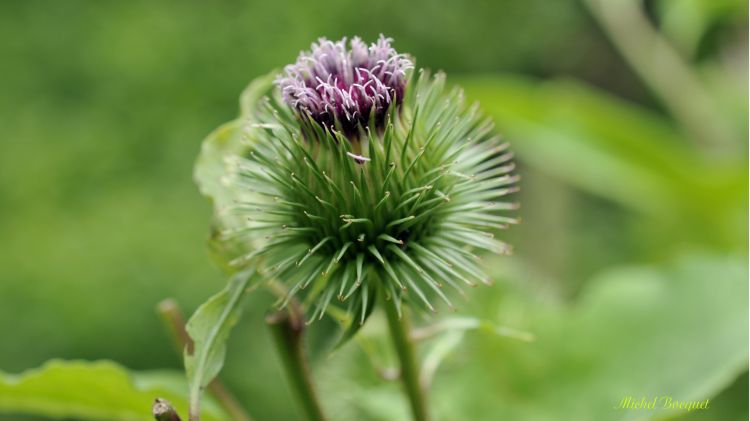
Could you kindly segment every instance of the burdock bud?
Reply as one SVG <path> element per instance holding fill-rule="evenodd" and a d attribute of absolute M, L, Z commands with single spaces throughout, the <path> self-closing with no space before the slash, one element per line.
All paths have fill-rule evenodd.
<path fill-rule="evenodd" d="M 378 296 L 423 310 L 435 311 L 437 298 L 452 307 L 451 296 L 466 286 L 490 282 L 481 267 L 478 252 L 508 253 L 511 248 L 494 235 L 516 221 L 506 213 L 518 206 L 504 197 L 517 191 L 512 154 L 494 132 L 492 122 L 481 114 L 477 106 L 466 107 L 460 88 L 446 89 L 444 75 L 412 70 L 412 61 L 392 48 L 389 39 L 383 37 L 368 47 L 356 37 L 349 44 L 321 39 L 270 83 L 268 78 L 251 86 L 243 98 L 243 116 L 217 131 L 206 142 L 196 175 L 205 192 L 213 196 L 219 209 L 217 242 L 224 254 L 232 253 L 231 266 L 253 265 L 286 288 L 282 306 L 297 295 L 306 306 L 311 319 L 321 318 L 330 306 L 339 306 L 363 324 Z M 223 186 L 216 186 L 217 172 L 200 166 L 218 155 L 225 159 Z"/>

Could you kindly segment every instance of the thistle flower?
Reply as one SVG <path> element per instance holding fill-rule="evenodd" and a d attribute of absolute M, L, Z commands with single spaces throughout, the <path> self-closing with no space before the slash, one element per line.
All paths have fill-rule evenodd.
<path fill-rule="evenodd" d="M 275 81 L 275 86 L 267 86 L 257 102 L 246 104 L 243 119 L 229 128 L 242 136 L 243 145 L 226 153 L 225 191 L 232 204 L 221 215 L 232 214 L 234 219 L 224 217 L 219 243 L 243 246 L 230 264 L 237 266 L 255 265 L 288 287 L 283 306 L 294 296 L 302 298 L 312 320 L 323 316 L 330 305 L 341 306 L 363 324 L 379 295 L 395 301 L 399 312 L 402 304 L 434 312 L 436 298 L 452 307 L 450 289 L 461 295 L 464 287 L 490 282 L 482 270 L 477 252 L 508 253 L 511 248 L 494 235 L 517 220 L 505 213 L 518 207 L 503 198 L 517 191 L 512 153 L 493 131 L 493 125 L 475 106 L 466 107 L 461 89 L 446 89 L 445 75 L 412 70 L 412 60 L 391 48 L 390 39 L 382 37 L 369 47 L 355 37 L 347 50 L 345 39 L 335 43 L 321 38 Z"/>
<path fill-rule="evenodd" d="M 285 102 L 294 109 L 304 121 L 308 116 L 323 126 L 332 127 L 337 121 L 346 133 L 354 133 L 358 126 L 367 124 L 371 114 L 377 126 L 382 126 L 385 113 L 391 103 L 401 104 L 406 82 L 406 71 L 413 67 L 412 63 L 405 55 L 399 54 L 390 45 L 391 40 L 381 35 L 378 41 L 368 48 L 359 37 L 355 37 L 351 40 L 350 49 L 346 49 L 346 38 L 334 43 L 322 37 L 317 43 L 313 43 L 311 51 L 301 53 L 296 63 L 284 67 L 284 75 L 279 77 L 276 82 L 282 92 Z"/>

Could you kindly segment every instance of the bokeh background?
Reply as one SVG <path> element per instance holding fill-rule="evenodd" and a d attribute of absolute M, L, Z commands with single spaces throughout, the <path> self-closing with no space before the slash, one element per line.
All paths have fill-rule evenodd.
<path fill-rule="evenodd" d="M 748 400 L 747 251 L 747 2 L 740 0 L 600 0 L 454 1 L 440 0 L 357 2 L 341 1 L 78 1 L 3 0 L 0 4 L 0 355 L 1 371 L 16 374 L 53 358 L 115 361 L 135 371 L 182 368 L 154 307 L 162 298 L 174 297 L 187 314 L 225 284 L 224 274 L 212 263 L 206 248 L 210 204 L 197 193 L 191 171 L 203 137 L 238 113 L 237 96 L 251 79 L 290 62 L 317 37 L 360 36 L 367 41 L 382 33 L 394 38 L 396 48 L 415 56 L 420 67 L 445 70 L 491 116 L 518 153 L 523 223 L 506 233 L 517 254 L 487 262 L 498 284 L 475 292 L 459 313 L 535 334 L 532 344 L 482 331 L 451 331 L 421 348 L 439 362 L 432 397 L 436 412 L 445 420 L 597 420 L 672 417 L 682 420 L 746 420 Z M 283 377 L 262 319 L 271 297 L 260 291 L 249 299 L 244 316 L 231 338 L 223 378 L 257 420 L 293 420 L 301 416 Z M 376 317 L 361 339 L 329 357 L 320 354 L 314 361 L 325 403 L 337 419 L 404 419 L 407 409 L 396 385 L 377 379 L 372 366 L 389 365 L 387 356 L 368 356 L 363 343 L 377 344 L 382 333 Z M 702 412 L 616 411 L 611 409 L 626 395 L 715 400 L 711 410 Z M 8 390 L 0 388 L 0 419 L 25 419 Z M 31 407 L 22 412 L 72 416 Z"/>

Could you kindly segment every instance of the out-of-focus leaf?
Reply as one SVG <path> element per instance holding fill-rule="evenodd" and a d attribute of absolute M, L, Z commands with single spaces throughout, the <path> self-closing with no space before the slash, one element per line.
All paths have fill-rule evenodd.
<path fill-rule="evenodd" d="M 512 338 L 524 341 L 532 341 L 534 338 L 533 333 L 521 331 L 507 326 L 500 326 L 488 320 L 483 320 L 473 317 L 449 317 L 440 320 L 437 322 L 419 329 L 415 329 L 412 333 L 412 337 L 418 340 L 428 338 L 440 333 L 460 331 L 475 330 L 500 336 Z"/>
<path fill-rule="evenodd" d="M 274 74 L 270 73 L 256 79 L 248 85 L 241 95 L 240 100 L 240 116 L 236 119 L 224 124 L 208 135 L 202 144 L 200 153 L 196 161 L 194 169 L 194 179 L 201 193 L 212 200 L 217 207 L 227 203 L 226 185 L 222 181 L 226 173 L 225 157 L 240 154 L 247 149 L 247 144 L 243 143 L 241 132 L 242 127 L 250 123 L 249 119 L 256 107 L 259 100 L 266 95 L 272 86 Z"/>
<path fill-rule="evenodd" d="M 214 130 L 202 143 L 201 150 L 194 167 L 194 179 L 201 193 L 212 201 L 214 209 L 212 228 L 209 246 L 220 266 L 224 267 L 229 272 L 233 271 L 226 262 L 248 251 L 248 245 L 237 241 L 233 242 L 226 240 L 218 241 L 220 230 L 240 226 L 244 221 L 230 212 L 223 211 L 233 204 L 232 199 L 238 196 L 229 192 L 229 186 L 226 182 L 227 178 L 227 168 L 226 157 L 240 155 L 247 151 L 249 138 L 243 138 L 243 129 L 252 123 L 251 119 L 253 110 L 257 107 L 258 101 L 267 94 L 273 85 L 272 81 L 275 74 L 273 72 L 252 81 L 240 96 L 240 116 Z"/>
<path fill-rule="evenodd" d="M 0 412 L 23 413 L 58 418 L 69 418 L 99 420 L 152 421 L 151 406 L 156 397 L 166 398 L 172 403 L 181 415 L 187 416 L 188 401 L 185 393 L 187 389 L 183 374 L 174 372 L 131 372 L 116 363 L 108 361 L 95 362 L 51 360 L 39 368 L 27 371 L 19 375 L 13 375 L 0 372 Z M 207 400 L 203 413 L 203 420 L 224 420 L 229 419 L 212 400 Z"/>
<path fill-rule="evenodd" d="M 700 400 L 711 398 L 730 383 L 747 368 L 748 339 L 747 308 L 747 266 L 743 260 L 695 253 L 683 256 L 674 263 L 662 269 L 651 267 L 626 267 L 610 270 L 596 277 L 575 306 L 569 310 L 539 303 L 529 304 L 529 329 L 537 333 L 537 340 L 527 344 L 510 341 L 489 343 L 482 337 L 469 338 L 472 356 L 452 371 L 440 371 L 435 394 L 456 393 L 470 384 L 476 393 L 463 396 L 468 400 L 461 405 L 470 419 L 488 419 L 486 413 L 503 414 L 505 419 L 569 419 L 586 420 L 649 419 L 672 414 L 664 410 L 630 412 L 613 410 L 624 396 L 669 396 L 681 400 Z M 497 362 L 490 368 L 471 364 L 471 358 L 483 361 L 494 357 Z"/>
<path fill-rule="evenodd" d="M 660 27 L 670 38 L 670 40 L 676 43 L 684 53 L 692 57 L 696 55 L 702 39 L 711 28 L 723 20 L 733 21 L 732 23 L 740 24 L 747 15 L 748 2 L 741 0 L 685 0 L 675 1 L 668 0 L 656 2 L 662 18 Z"/>
<path fill-rule="evenodd" d="M 193 342 L 192 347 L 185 350 L 185 366 L 189 383 L 190 393 L 190 414 L 198 414 L 200 409 L 200 402 L 202 391 L 219 373 L 223 365 L 226 352 L 226 343 L 231 329 L 238 320 L 240 312 L 239 304 L 248 291 L 248 285 L 255 272 L 251 268 L 237 273 L 231 277 L 229 282 L 225 289 L 213 296 L 198 308 L 186 325 L 186 329 Z"/>
<path fill-rule="evenodd" d="M 746 157 L 741 153 L 716 159 L 702 155 L 684 139 L 665 117 L 647 109 L 617 98 L 591 86 L 570 80 L 539 81 L 519 77 L 498 75 L 464 79 L 467 97 L 480 101 L 482 107 L 495 120 L 499 132 L 508 137 L 521 162 L 583 191 L 606 199 L 649 216 L 650 221 L 644 222 L 643 229 L 654 233 L 651 238 L 670 238 L 672 244 L 680 242 L 699 243 L 726 250 L 733 250 L 746 247 L 748 182 Z"/>
<path fill-rule="evenodd" d="M 465 332 L 460 330 L 453 330 L 444 334 L 433 343 L 424 359 L 421 369 L 420 376 L 420 383 L 425 387 L 429 387 L 436 372 L 441 364 L 449 354 L 459 347 L 464 336 Z"/>
<path fill-rule="evenodd" d="M 620 411 L 613 409 L 625 396 L 670 396 L 679 400 L 703 400 L 713 397 L 747 369 L 748 337 L 747 304 L 747 268 L 745 260 L 697 253 L 685 255 L 666 267 L 624 267 L 608 271 L 597 277 L 576 303 L 569 308 L 540 298 L 540 294 L 516 291 L 502 294 L 499 286 L 472 297 L 476 316 L 483 319 L 506 321 L 534 332 L 537 340 L 529 343 L 498 338 L 491 335 L 467 335 L 458 349 L 444 360 L 436 376 L 429 400 L 440 420 L 551 420 L 566 419 L 585 421 L 655 419 L 676 414 L 666 410 Z M 383 384 L 361 367 L 361 356 L 357 347 L 346 347 L 339 353 L 342 363 L 321 376 L 326 395 L 341 396 L 344 387 L 354 406 L 344 413 L 362 419 L 383 419 L 371 409 L 375 401 L 369 401 L 371 393 L 380 404 L 387 400 L 395 420 L 408 419 L 398 413 L 405 405 L 395 385 Z M 343 372 L 356 377 L 355 381 L 342 380 Z"/>
<path fill-rule="evenodd" d="M 739 156 L 735 162 L 708 163 L 691 149 L 673 126 L 663 117 L 578 82 L 563 80 L 543 82 L 508 76 L 488 76 L 462 79 L 468 98 L 478 100 L 497 123 L 500 132 L 508 136 L 524 162 L 533 165 L 561 178 L 578 187 L 634 209 L 665 214 L 675 213 L 681 206 L 715 209 L 728 200 L 736 199 L 741 189 L 734 185 L 744 172 L 743 160 Z"/>

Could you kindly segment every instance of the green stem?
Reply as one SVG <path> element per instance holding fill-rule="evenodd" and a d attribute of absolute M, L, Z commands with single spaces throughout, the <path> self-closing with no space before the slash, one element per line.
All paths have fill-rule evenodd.
<path fill-rule="evenodd" d="M 266 322 L 271 330 L 284 366 L 290 385 L 299 398 L 309 421 L 324 421 L 325 418 L 315 392 L 304 349 L 303 337 L 304 327 L 304 320 L 296 302 L 291 302 L 287 308 L 266 316 Z"/>
<path fill-rule="evenodd" d="M 426 394 L 420 383 L 419 368 L 416 358 L 414 344 L 410 334 L 410 324 L 407 315 L 400 316 L 396 304 L 393 299 L 389 300 L 383 299 L 383 305 L 387 318 L 391 336 L 400 362 L 400 377 L 411 405 L 412 414 L 415 421 L 427 421 L 430 419 L 426 401 Z"/>

